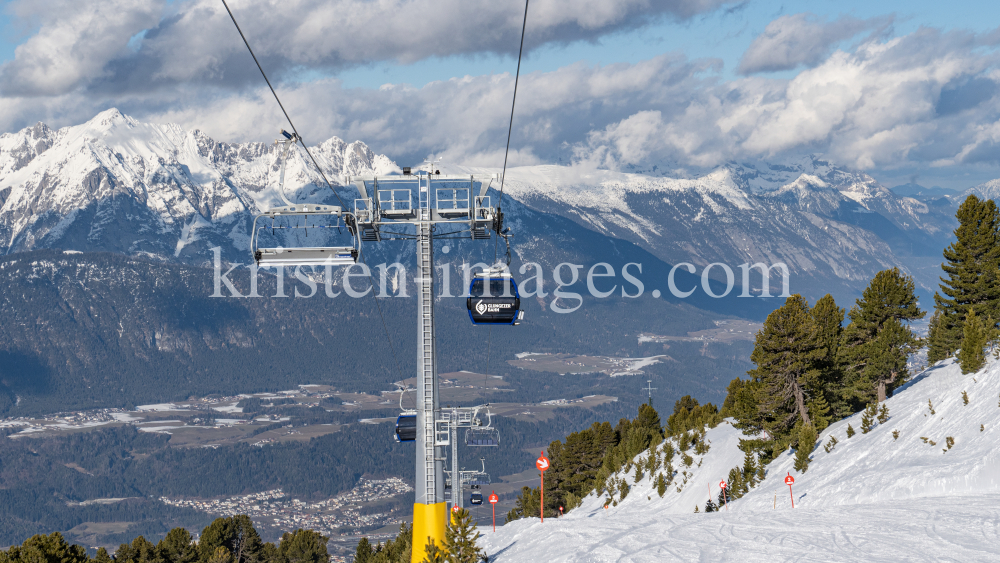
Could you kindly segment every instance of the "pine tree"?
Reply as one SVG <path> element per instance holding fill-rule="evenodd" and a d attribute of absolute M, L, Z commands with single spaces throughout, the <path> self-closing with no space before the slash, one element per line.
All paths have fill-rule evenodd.
<path fill-rule="evenodd" d="M 817 438 L 817 433 L 814 427 L 810 424 L 805 424 L 799 429 L 798 444 L 796 452 L 794 468 L 799 472 L 806 473 L 809 463 L 811 454 L 815 446 Z"/>
<path fill-rule="evenodd" d="M 840 358 L 845 370 L 846 385 L 841 389 L 845 399 L 853 405 L 852 410 L 874 401 L 881 402 L 891 395 L 894 388 L 905 382 L 909 376 L 907 365 L 908 356 L 920 342 L 910 329 L 902 324 L 924 317 L 925 313 L 918 308 L 913 277 L 904 274 L 896 267 L 876 274 L 848 314 L 851 322 L 844 331 Z"/>
<path fill-rule="evenodd" d="M 657 480 L 657 491 L 658 495 L 662 498 L 666 491 L 667 487 L 667 482 L 663 474 L 659 473 Z"/>
<path fill-rule="evenodd" d="M 281 560 L 288 563 L 327 563 L 329 556 L 327 549 L 328 538 L 312 530 L 297 529 L 293 533 L 283 533 L 278 549 Z"/>
<path fill-rule="evenodd" d="M 939 308 L 935 308 L 929 323 L 927 344 L 928 346 L 927 358 L 929 363 L 933 364 L 950 356 L 953 351 L 947 346 L 942 321 L 943 316 Z"/>
<path fill-rule="evenodd" d="M 966 315 L 963 327 L 963 334 L 958 355 L 958 360 L 963 374 L 975 372 L 981 369 L 985 364 L 985 348 L 987 341 L 987 328 L 984 324 L 981 317 L 977 315 L 974 309 L 970 309 Z"/>
<path fill-rule="evenodd" d="M 715 504 L 711 498 L 709 498 L 705 506 L 705 511 L 706 513 L 715 512 L 718 510 L 718 506 Z M 697 506 L 696 508 L 696 513 L 697 511 Z"/>
<path fill-rule="evenodd" d="M 849 424 L 847 428 L 846 433 L 848 438 L 852 437 L 856 433 L 852 426 L 852 425 Z"/>
<path fill-rule="evenodd" d="M 447 554 L 447 563 L 479 563 L 484 556 L 484 552 L 477 546 L 477 542 L 481 535 L 477 530 L 477 526 L 473 520 L 470 512 L 466 510 L 459 510 L 449 522 L 445 534 L 444 550 Z"/>
<path fill-rule="evenodd" d="M 880 407 L 877 418 L 879 424 L 883 424 L 887 422 L 889 418 L 889 411 L 887 406 L 884 402 Z"/>
<path fill-rule="evenodd" d="M 850 408 L 842 399 L 837 391 L 842 384 L 843 374 L 840 363 L 839 350 L 842 338 L 845 310 L 837 306 L 832 296 L 828 294 L 818 300 L 810 312 L 816 325 L 819 338 L 827 353 L 818 366 L 822 373 L 817 384 L 809 391 L 815 399 L 808 408 L 818 432 L 824 430 L 833 419 L 839 419 L 851 414 Z M 831 417 L 825 415 L 832 409 L 833 413 Z"/>
<path fill-rule="evenodd" d="M 877 415 L 877 408 L 874 403 L 870 403 L 865 409 L 863 413 L 861 429 L 863 434 L 867 434 L 874 427 L 875 419 Z"/>
<path fill-rule="evenodd" d="M 751 359 L 757 367 L 749 372 L 750 381 L 743 383 L 731 382 L 730 389 L 738 394 L 731 403 L 732 414 L 737 420 L 736 427 L 754 433 L 764 430 L 770 433 L 774 440 L 772 456 L 784 450 L 792 439 L 792 432 L 797 423 L 812 424 L 807 405 L 812 399 L 811 390 L 822 389 L 823 362 L 827 354 L 806 301 L 798 294 L 789 297 L 784 305 L 771 313 L 758 333 Z"/>
<path fill-rule="evenodd" d="M 1000 319 L 1000 223 L 1000 211 L 992 200 L 982 200 L 971 194 L 961 205 L 956 214 L 959 224 L 954 233 L 957 240 L 943 251 L 946 263 L 941 266 L 948 279 L 942 277 L 941 292 L 935 294 L 935 305 L 941 316 L 935 329 L 929 336 L 931 341 L 928 360 L 934 362 L 949 356 L 961 347 L 964 323 L 969 311 L 973 310 L 984 318 Z"/>
<path fill-rule="evenodd" d="M 156 545 L 157 550 L 166 563 L 193 563 L 198 560 L 198 552 L 196 547 L 193 543 L 191 534 L 185 528 L 174 528 Z"/>

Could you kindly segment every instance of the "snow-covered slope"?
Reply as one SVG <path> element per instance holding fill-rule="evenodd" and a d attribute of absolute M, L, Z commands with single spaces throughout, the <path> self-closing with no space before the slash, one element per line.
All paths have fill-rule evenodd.
<path fill-rule="evenodd" d="M 742 464 L 743 454 L 736 448 L 740 433 L 726 423 L 707 433 L 712 448 L 692 468 L 681 493 L 674 486 L 660 500 L 648 476 L 634 486 L 619 506 L 603 509 L 604 500 L 593 495 L 562 519 L 517 521 L 486 535 L 482 540 L 493 561 L 774 561 L 787 560 L 834 561 L 856 560 L 877 561 L 995 561 L 1000 529 L 1000 449 L 1000 363 L 993 361 L 979 373 L 963 375 L 953 362 L 947 360 L 919 374 L 885 403 L 889 409 L 889 420 L 862 434 L 860 413 L 823 431 L 807 472 L 798 474 L 793 468 L 794 453 L 788 452 L 767 466 L 767 479 L 720 513 L 692 513 L 696 505 L 703 509 L 710 491 L 715 498 L 719 481 L 726 478 L 730 468 Z M 795 477 L 793 511 L 784 477 L 789 472 Z M 821 447 L 833 435 L 839 440 L 829 454 Z M 850 439 L 845 434 L 849 423 L 858 432 Z M 955 441 L 950 449 L 946 446 L 949 436 Z"/>

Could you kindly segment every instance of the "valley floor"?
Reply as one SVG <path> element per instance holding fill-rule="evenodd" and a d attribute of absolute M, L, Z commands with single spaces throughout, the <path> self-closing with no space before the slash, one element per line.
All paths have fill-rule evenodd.
<path fill-rule="evenodd" d="M 601 510 L 577 518 L 547 519 L 543 524 L 536 518 L 509 523 L 494 534 L 487 528 L 480 542 L 495 563 L 526 562 L 632 562 L 701 561 L 746 563 L 788 561 L 831 562 L 864 561 L 869 563 L 923 561 L 987 562 L 1000 560 L 1000 493 L 971 497 L 939 497 L 887 502 L 878 504 L 801 508 L 780 507 L 776 510 L 663 515 L 646 522 L 617 518 Z"/>

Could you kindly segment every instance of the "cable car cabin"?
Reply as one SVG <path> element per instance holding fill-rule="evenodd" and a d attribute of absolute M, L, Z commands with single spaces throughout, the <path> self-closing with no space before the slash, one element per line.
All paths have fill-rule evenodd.
<path fill-rule="evenodd" d="M 520 310 L 520 301 L 517 284 L 509 274 L 500 270 L 492 269 L 475 275 L 471 281 L 467 303 L 470 318 L 473 324 L 494 324 L 519 325 L 524 313 Z"/>
<path fill-rule="evenodd" d="M 479 505 L 483 504 L 483 495 L 480 493 L 472 493 L 470 497 L 470 505 Z"/>
<path fill-rule="evenodd" d="M 490 481 L 489 478 L 477 477 L 471 480 L 469 484 L 472 489 L 478 489 L 484 486 L 490 485 Z"/>
<path fill-rule="evenodd" d="M 466 446 L 487 447 L 494 447 L 499 446 L 499 433 L 497 429 L 485 427 L 486 428 L 470 428 L 466 430 L 465 439 Z"/>
<path fill-rule="evenodd" d="M 411 442 L 415 441 L 417 433 L 417 420 L 415 414 L 403 414 L 398 416 L 396 423 L 394 438 L 398 442 Z"/>

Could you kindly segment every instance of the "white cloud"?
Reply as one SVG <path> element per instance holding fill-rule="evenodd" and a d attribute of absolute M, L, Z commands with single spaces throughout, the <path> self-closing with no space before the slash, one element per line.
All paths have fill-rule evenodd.
<path fill-rule="evenodd" d="M 809 13 L 800 13 L 778 18 L 767 25 L 764 32 L 753 41 L 741 59 L 737 72 L 746 75 L 761 72 L 792 70 L 802 65 L 814 66 L 825 59 L 834 45 L 864 32 L 874 30 L 883 30 L 893 22 L 891 18 L 877 18 L 862 20 L 848 16 L 842 17 L 832 22 L 827 22 Z"/>
<path fill-rule="evenodd" d="M 138 93 L 190 83 L 241 88 L 249 84 L 255 87 L 260 78 L 220 0 L 153 1 L 137 0 L 18 0 L 17 12 L 21 17 L 39 19 L 40 31 L 17 50 L 15 60 L 5 66 L 0 77 L 0 90 L 6 95 L 59 95 L 82 87 L 91 93 Z M 325 73 L 381 61 L 409 63 L 431 57 L 488 53 L 517 53 L 525 4 L 488 0 L 239 0 L 229 3 L 259 58 L 274 80 L 311 70 Z M 525 43 L 528 50 L 543 44 L 595 40 L 607 34 L 633 29 L 667 18 L 683 19 L 716 8 L 729 0 L 537 0 L 531 3 Z M 134 52 L 125 48 L 130 37 L 146 29 Z"/>
<path fill-rule="evenodd" d="M 663 55 L 640 63 L 594 66 L 578 63 L 550 72 L 529 73 L 521 77 L 512 138 L 512 164 L 574 161 L 611 168 L 660 164 L 662 168 L 694 170 L 744 158 L 779 158 L 810 152 L 862 169 L 1000 162 L 1000 59 L 991 37 L 925 28 L 897 39 L 869 41 L 850 51 L 837 51 L 815 66 L 787 80 L 755 76 L 722 82 L 719 60 L 689 60 L 678 54 Z M 344 88 L 335 78 L 279 88 L 282 99 L 307 141 L 314 144 L 334 135 L 349 141 L 360 140 L 406 165 L 432 154 L 454 163 L 488 166 L 502 165 L 513 84 L 512 74 L 460 77 L 416 87 L 391 84 L 377 90 Z M 28 97 L 6 99 L 0 106 L 0 130 L 28 125 L 41 118 L 55 126 L 81 122 L 112 105 L 141 119 L 201 129 L 218 140 L 271 140 L 286 123 L 266 87 L 234 94 L 229 89 L 191 82 L 162 88 L 101 94 L 73 92 L 40 100 Z"/>
<path fill-rule="evenodd" d="M 844 164 L 864 169 L 880 166 L 894 167 L 909 163 L 952 162 L 971 162 L 973 158 L 998 162 L 1000 152 L 992 148 L 1000 107 L 996 70 L 998 55 L 981 37 L 957 32 L 945 33 L 925 28 L 903 38 L 863 44 L 854 53 L 836 52 L 815 68 L 804 71 L 791 80 L 743 79 L 690 93 L 688 104 L 679 112 L 651 113 L 652 107 L 590 133 L 586 142 L 576 147 L 577 158 L 614 166 L 661 160 L 709 166 L 744 157 L 774 157 L 797 152 L 820 152 Z M 948 92 L 966 92 L 949 96 Z"/>
<path fill-rule="evenodd" d="M 0 68 L 0 91 L 4 96 L 19 95 L 55 95 L 65 93 L 86 82 L 103 79 L 106 75 L 105 64 L 110 60 L 128 54 L 127 44 L 132 36 L 158 22 L 165 0 L 102 0 L 98 2 L 87 2 L 52 0 L 20 0 L 9 9 L 23 19 L 38 21 L 39 31 L 16 49 L 14 60 Z"/>

